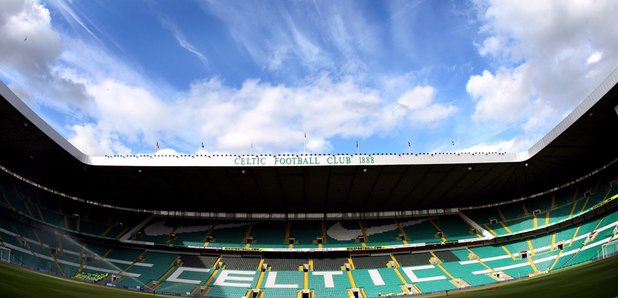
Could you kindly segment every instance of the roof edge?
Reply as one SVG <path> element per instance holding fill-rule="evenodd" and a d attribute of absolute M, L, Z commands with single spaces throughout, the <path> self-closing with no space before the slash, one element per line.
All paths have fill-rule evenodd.
<path fill-rule="evenodd" d="M 38 115 L 28 106 L 0 79 L 0 94 L 16 109 L 28 120 L 34 124 L 38 128 L 57 144 L 79 161 L 86 164 L 91 165 L 91 158 L 71 144 L 67 139 L 62 136 L 44 120 Z"/>
<path fill-rule="evenodd" d="M 611 90 L 614 86 L 618 84 L 618 68 L 615 68 L 606 78 L 606 79 L 593 90 L 574 110 L 549 132 L 529 149 L 525 153 L 528 159 L 533 157 L 570 127 L 572 124 L 580 118 Z"/>

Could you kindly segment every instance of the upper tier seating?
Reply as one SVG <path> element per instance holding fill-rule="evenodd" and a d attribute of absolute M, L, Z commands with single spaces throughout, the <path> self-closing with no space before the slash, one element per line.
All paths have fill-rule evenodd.
<path fill-rule="evenodd" d="M 84 234 L 116 239 L 123 238 L 168 246 L 262 249 L 357 248 L 376 247 L 386 248 L 397 245 L 418 245 L 448 243 L 460 241 L 465 242 L 493 235 L 494 237 L 507 236 L 556 224 L 587 212 L 597 204 L 618 195 L 615 179 L 602 176 L 593 176 L 573 185 L 528 200 L 487 208 L 466 210 L 461 214 L 414 218 L 325 221 L 243 221 L 150 217 L 146 214 L 111 209 L 80 203 L 42 191 L 5 173 L 0 173 L 0 206 L 13 210 L 38 221 L 64 229 Z M 472 221 L 464 219 L 467 215 Z M 133 228 L 143 225 L 139 230 Z"/>

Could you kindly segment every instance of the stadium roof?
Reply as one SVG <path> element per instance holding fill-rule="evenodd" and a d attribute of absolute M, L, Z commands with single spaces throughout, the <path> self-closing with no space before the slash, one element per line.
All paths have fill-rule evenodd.
<path fill-rule="evenodd" d="M 617 157 L 612 135 L 618 130 L 618 71 L 614 73 L 554 129 L 526 152 L 516 154 L 490 153 L 308 155 L 182 155 L 160 156 L 145 155 L 117 156 L 88 156 L 80 152 L 49 126 L 4 85 L 0 83 L 0 164 L 7 170 L 27 179 L 68 195 L 104 204 L 138 209 L 222 212 L 267 212 L 310 213 L 394 211 L 477 206 L 513 200 L 561 186 L 600 168 L 613 164 Z"/>

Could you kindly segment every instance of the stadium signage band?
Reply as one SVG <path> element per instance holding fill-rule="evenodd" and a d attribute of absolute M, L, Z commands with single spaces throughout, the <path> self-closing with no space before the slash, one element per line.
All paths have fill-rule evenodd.
<path fill-rule="evenodd" d="M 185 247 L 208 251 L 236 251 L 253 252 L 258 251 L 265 252 L 263 251 L 274 252 L 320 252 L 345 251 L 368 250 L 373 250 L 396 249 L 407 248 L 422 247 L 434 245 L 434 246 L 440 244 L 437 242 L 433 243 L 420 243 L 400 244 L 377 246 L 355 247 L 341 247 L 309 248 L 265 248 L 249 247 L 251 248 L 241 247 L 215 246 L 180 245 L 179 247 Z M 487 238 L 476 238 L 466 241 L 465 242 L 473 242 L 485 240 Z M 456 242 L 464 243 L 461 239 Z M 149 245 L 155 245 L 152 241 Z"/>
<path fill-rule="evenodd" d="M 342 155 L 320 156 L 304 156 L 239 156 L 233 159 L 234 165 L 239 166 L 284 166 L 307 165 L 305 166 L 318 165 L 370 165 L 375 163 L 375 160 L 373 156 L 366 155 L 354 156 Z"/>
<path fill-rule="evenodd" d="M 515 154 L 504 155 L 500 154 L 466 154 L 462 153 L 442 154 L 403 154 L 359 154 L 280 154 L 276 155 L 252 154 L 152 154 L 90 156 L 86 163 L 94 165 L 111 166 L 177 166 L 181 167 L 185 166 L 226 167 L 292 167 L 345 166 L 364 166 L 387 165 L 418 164 L 439 164 L 443 163 L 454 164 L 465 164 L 485 162 L 511 162 L 524 160 L 527 156 Z"/>

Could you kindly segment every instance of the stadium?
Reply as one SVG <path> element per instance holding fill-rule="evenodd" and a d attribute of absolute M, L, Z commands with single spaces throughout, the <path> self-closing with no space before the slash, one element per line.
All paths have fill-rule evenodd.
<path fill-rule="evenodd" d="M 1 200 L 0 255 L 4 261 L 47 274 L 140 292 L 187 296 L 224 297 L 368 297 L 416 295 L 451 292 L 540 276 L 612 256 L 618 248 L 617 154 L 610 133 L 618 129 L 618 72 L 614 72 L 590 95 L 572 113 L 527 152 L 517 154 L 468 152 L 464 153 L 241 155 L 133 155 L 87 156 L 75 148 L 33 112 L 5 85 L 1 84 Z M 616 281 L 615 269 L 603 274 Z"/>
<path fill-rule="evenodd" d="M 618 27 L 614 26 L 618 5 L 611 1 L 550 1 L 522 3 L 510 1 L 108 1 L 0 0 L 0 297 L 209 297 L 213 298 L 430 297 L 618 297 L 618 157 L 614 134 L 618 129 Z"/>

